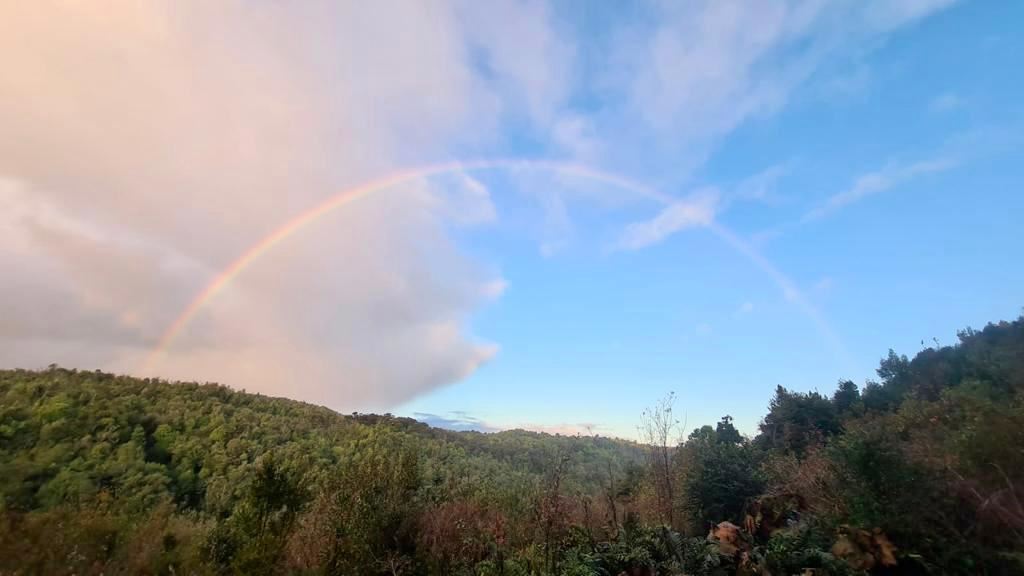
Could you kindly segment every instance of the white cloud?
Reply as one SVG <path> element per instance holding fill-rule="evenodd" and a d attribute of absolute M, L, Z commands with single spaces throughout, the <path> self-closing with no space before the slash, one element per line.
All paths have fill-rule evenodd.
<path fill-rule="evenodd" d="M 0 266 L 20 273 L 0 288 L 0 366 L 44 366 L 50 362 L 133 372 L 180 310 L 230 261 L 284 222 L 346 187 L 456 146 L 491 140 L 503 114 L 539 114 L 560 100 L 561 72 L 528 77 L 546 55 L 494 56 L 496 73 L 482 76 L 470 58 L 465 19 L 449 4 L 143 4 L 125 2 L 112 5 L 33 3 L 0 7 L 0 68 L 0 175 L 6 176 L 0 220 Z M 468 375 L 497 353 L 497 346 L 474 339 L 462 328 L 476 307 L 500 295 L 503 284 L 461 253 L 447 235 L 448 224 L 483 225 L 497 218 L 487 188 L 471 177 L 458 175 L 382 191 L 321 219 L 267 253 L 206 306 L 153 369 L 163 377 L 215 380 L 247 389 L 322 403 L 340 409 L 381 409 Z M 542 6 L 530 12 L 527 27 L 547 37 Z M 521 94 L 506 96 L 523 79 Z"/>
<path fill-rule="evenodd" d="M 697 192 L 685 198 L 667 206 L 651 220 L 629 224 L 624 230 L 617 243 L 620 249 L 635 250 L 659 243 L 670 236 L 685 229 L 709 225 L 714 221 L 719 195 L 717 190 L 709 188 Z"/>
<path fill-rule="evenodd" d="M 556 146 L 568 153 L 573 159 L 586 163 L 592 163 L 604 153 L 604 145 L 597 136 L 595 128 L 591 120 L 584 116 L 573 113 L 566 113 L 555 121 L 552 130 L 552 139 Z"/>
<path fill-rule="evenodd" d="M 567 185 L 562 178 L 548 174 L 532 172 L 515 173 L 512 182 L 516 191 L 529 204 L 531 209 L 539 211 L 539 217 L 533 214 L 525 224 L 529 233 L 537 243 L 539 255 L 546 258 L 552 257 L 567 249 L 575 238 L 576 228 L 570 213 L 571 204 L 579 197 L 572 193 L 577 189 Z"/>
<path fill-rule="evenodd" d="M 503 295 L 508 288 L 508 284 L 506 280 L 501 278 L 484 283 L 481 290 L 481 295 L 488 299 L 496 299 Z"/>
<path fill-rule="evenodd" d="M 470 45 L 479 49 L 483 55 L 485 75 L 492 77 L 499 88 L 511 98 L 513 104 L 521 104 L 532 121 L 541 126 L 547 126 L 558 109 L 568 96 L 571 87 L 574 50 L 569 40 L 556 30 L 549 10 L 550 4 L 539 0 L 498 0 L 490 2 L 461 1 L 457 3 Z"/>
<path fill-rule="evenodd" d="M 822 204 L 807 212 L 803 218 L 804 222 L 818 220 L 835 212 L 866 197 L 886 191 L 899 184 L 904 183 L 919 176 L 946 171 L 955 167 L 957 162 L 948 158 L 936 158 L 909 164 L 891 164 L 877 171 L 867 173 L 860 176 L 856 179 L 851 187 L 830 197 Z"/>
<path fill-rule="evenodd" d="M 770 104 L 772 89 L 755 76 L 755 65 L 784 38 L 788 8 L 782 3 L 762 3 L 755 6 L 740 3 L 715 1 L 690 5 L 666 4 L 659 25 L 635 51 L 631 64 L 636 67 L 635 81 L 629 89 L 633 106 L 648 125 L 656 130 L 669 131 L 685 138 L 713 136 L 728 131 L 753 111 Z"/>
<path fill-rule="evenodd" d="M 494 223 L 497 219 L 496 209 L 492 201 L 489 189 L 480 181 L 464 173 L 460 173 L 446 178 L 434 178 L 441 183 L 431 186 L 440 213 L 452 222 L 464 226 L 474 226 Z"/>

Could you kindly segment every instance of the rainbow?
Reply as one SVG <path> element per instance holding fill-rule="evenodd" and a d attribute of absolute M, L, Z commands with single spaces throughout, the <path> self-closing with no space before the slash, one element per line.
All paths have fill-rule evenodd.
<path fill-rule="evenodd" d="M 656 189 L 613 173 L 605 172 L 581 164 L 544 160 L 506 159 L 487 159 L 471 161 L 435 164 L 398 171 L 345 189 L 306 211 L 289 220 L 246 250 L 213 278 L 192 300 L 163 333 L 145 361 L 142 372 L 148 372 L 155 362 L 169 350 L 175 340 L 203 308 L 237 277 L 262 256 L 298 232 L 328 214 L 374 193 L 417 180 L 447 174 L 500 169 L 517 170 L 546 171 L 590 180 L 622 189 L 665 205 L 673 204 L 677 199 Z M 819 312 L 801 293 L 790 279 L 741 238 L 719 224 L 713 223 L 706 227 L 760 269 L 769 275 L 789 301 L 794 303 L 810 318 L 838 355 L 845 359 L 846 354 L 840 340 Z"/>

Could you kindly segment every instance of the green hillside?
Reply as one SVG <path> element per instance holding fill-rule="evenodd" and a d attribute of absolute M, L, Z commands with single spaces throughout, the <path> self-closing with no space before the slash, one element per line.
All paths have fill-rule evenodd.
<path fill-rule="evenodd" d="M 44 510 L 63 505 L 89 503 L 101 495 L 117 495 L 110 503 L 119 510 L 139 513 L 166 499 L 185 509 L 206 511 L 234 507 L 261 460 L 271 458 L 283 467 L 302 470 L 304 482 L 320 482 L 350 455 L 390 435 L 416 449 L 437 488 L 458 492 L 471 485 L 510 488 L 535 480 L 563 454 L 573 455 L 565 479 L 576 489 L 594 489 L 607 477 L 609 464 L 616 475 L 641 462 L 642 452 L 638 444 L 609 438 L 556 436 L 520 430 L 496 433 L 456 432 L 433 428 L 412 419 L 383 415 L 341 415 L 326 408 L 295 401 L 245 393 L 214 384 L 174 383 L 53 367 L 45 371 L 0 371 L 1 465 L 6 473 L 0 481 L 7 510 Z"/>
<path fill-rule="evenodd" d="M 797 393 L 778 386 L 756 438 L 743 438 L 728 419 L 684 433 L 677 429 L 670 401 L 659 404 L 640 419 L 649 443 L 515 431 L 497 433 L 451 432 L 389 415 L 341 415 L 323 407 L 234 391 L 223 386 L 177 383 L 63 369 L 0 371 L 0 574 L 268 574 L 703 574 L 1020 573 L 1024 536 L 1024 319 L 961 332 L 957 345 L 924 349 L 911 359 L 892 352 L 880 363 L 878 383 L 840 382 L 833 394 Z"/>

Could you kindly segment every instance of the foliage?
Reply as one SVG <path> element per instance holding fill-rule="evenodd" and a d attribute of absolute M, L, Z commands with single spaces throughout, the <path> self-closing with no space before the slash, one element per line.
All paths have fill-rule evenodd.
<path fill-rule="evenodd" d="M 860 391 L 856 384 L 849 380 L 844 380 L 839 382 L 837 389 L 833 395 L 832 402 L 838 415 L 841 417 L 858 415 L 863 412 L 863 403 Z"/>
<path fill-rule="evenodd" d="M 722 521 L 741 523 L 747 504 L 764 490 L 759 469 L 760 452 L 742 438 L 731 423 L 731 417 L 725 415 L 713 431 L 707 426 L 694 431 L 687 442 L 679 448 L 682 465 L 683 507 L 690 522 L 690 530 L 697 535 L 706 532 L 712 525 Z"/>
<path fill-rule="evenodd" d="M 299 512 L 307 500 L 307 496 L 296 473 L 288 471 L 275 461 L 274 456 L 268 455 L 258 463 L 245 496 L 235 508 L 230 516 L 221 520 L 209 534 L 203 548 L 204 557 L 221 572 L 233 569 L 237 572 L 252 574 L 272 573 L 282 560 L 287 537 L 290 533 Z"/>
<path fill-rule="evenodd" d="M 324 574 L 589 575 L 862 574 L 867 573 L 1024 574 L 1024 319 L 960 331 L 956 345 L 924 349 L 911 358 L 890 351 L 878 368 L 879 383 L 840 381 L 832 396 L 777 388 L 754 440 L 743 437 L 729 418 L 697 428 L 682 442 L 670 397 L 643 416 L 644 444 L 605 438 L 555 436 L 519 430 L 492 434 L 444 431 L 391 415 L 340 415 L 322 407 L 233 391 L 223 386 L 168 382 L 62 369 L 0 371 L 0 574 Z"/>
<path fill-rule="evenodd" d="M 769 412 L 760 424 L 760 433 L 756 439 L 758 446 L 766 450 L 794 454 L 801 457 L 811 447 L 822 443 L 841 431 L 841 424 L 836 408 L 829 399 L 816 392 L 802 393 L 790 391 L 779 385 L 769 407 Z"/>

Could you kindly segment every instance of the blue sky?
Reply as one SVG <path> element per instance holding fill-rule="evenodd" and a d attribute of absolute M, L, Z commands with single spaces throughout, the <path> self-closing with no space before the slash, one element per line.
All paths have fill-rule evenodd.
<path fill-rule="evenodd" d="M 847 358 L 831 351 L 814 325 L 763 273 L 703 229 L 685 230 L 641 251 L 610 252 L 594 247 L 590 229 L 606 224 L 588 214 L 572 215 L 575 233 L 563 251 L 546 258 L 527 240 L 486 231 L 462 239 L 499 266 L 509 285 L 508 291 L 474 318 L 474 331 L 502 345 L 498 357 L 470 378 L 401 406 L 397 413 L 440 415 L 456 409 L 501 427 L 541 423 L 622 435 L 632 434 L 641 410 L 671 390 L 677 392 L 677 407 L 695 427 L 731 413 L 746 433 L 754 432 L 776 385 L 831 393 L 838 378 L 869 379 L 889 347 L 911 355 L 925 345 L 954 343 L 956 329 L 1017 316 L 1022 310 L 1024 241 L 1018 219 L 1024 212 L 1020 143 L 1022 74 L 1015 58 L 1024 48 L 1014 26 L 1024 14 L 1019 4 L 974 2 L 951 7 L 888 35 L 845 50 L 824 62 L 774 110 L 745 120 L 709 145 L 706 158 L 679 184 L 664 189 L 675 196 L 706 185 L 727 189 L 761 174 L 760 197 L 735 201 L 715 218 L 748 240 L 797 284 L 842 339 Z M 579 98 L 600 115 L 601 95 L 590 93 Z M 658 183 L 663 172 L 637 173 L 639 179 Z M 511 146 L 510 153 L 532 155 L 534 146 Z M 496 198 L 515 195 L 495 185 Z M 612 19 L 594 18 L 601 27 Z"/>
<path fill-rule="evenodd" d="M 953 343 L 957 329 L 1018 316 L 1024 304 L 1022 165 L 1024 4 L 1009 1 L 929 0 L 616 2 L 509 0 L 414 3 L 386 0 L 370 3 L 187 3 L 0 7 L 0 96 L 0 266 L 18 273 L 0 286 L 0 367 L 64 366 L 201 381 L 322 404 L 343 411 L 388 411 L 458 428 L 512 428 L 632 436 L 643 409 L 673 390 L 690 428 L 732 415 L 743 432 L 754 433 L 776 385 L 830 393 L 841 377 L 864 383 L 889 347 L 908 355 L 933 342 Z M 328 211 L 276 242 L 200 305 L 167 347 L 157 344 L 195 300 L 240 257 L 288 222 L 380 176 L 413 170 L 414 176 Z M 430 177 L 415 169 L 452 161 L 456 167 Z M 466 161 L 506 159 L 502 166 L 473 171 Z"/>

